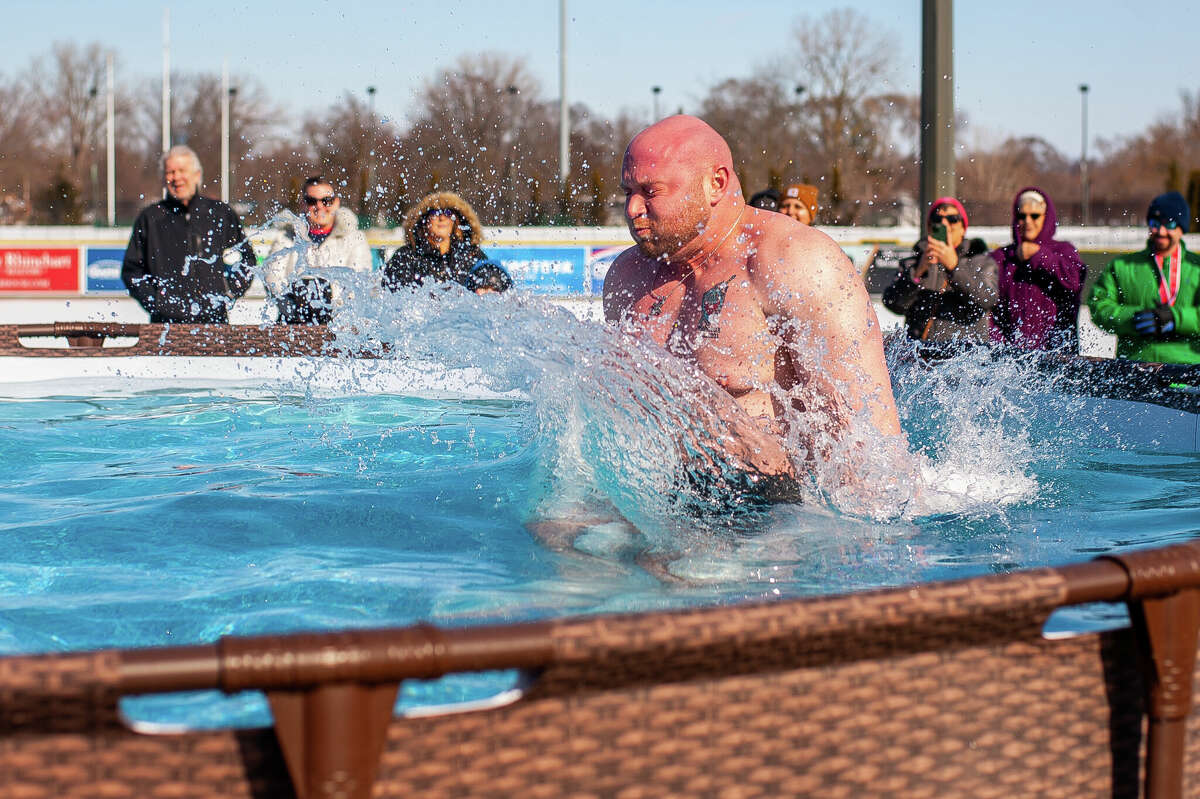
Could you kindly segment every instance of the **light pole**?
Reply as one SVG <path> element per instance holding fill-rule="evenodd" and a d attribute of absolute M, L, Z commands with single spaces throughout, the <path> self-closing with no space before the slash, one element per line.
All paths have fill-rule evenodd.
<path fill-rule="evenodd" d="M 89 157 L 90 165 L 91 195 L 89 205 L 90 213 L 93 219 L 93 223 L 97 225 L 100 215 L 98 205 L 99 201 L 98 162 L 95 149 L 95 139 L 91 134 L 95 110 L 96 100 L 99 95 L 99 89 L 98 82 L 93 82 L 89 92 L 88 117 L 88 137 L 91 141 L 89 149 L 91 150 Z"/>
<path fill-rule="evenodd" d="M 1080 163 L 1081 177 L 1081 210 L 1082 224 L 1087 227 L 1090 222 L 1090 216 L 1089 207 L 1090 203 L 1088 173 L 1087 150 L 1088 137 L 1087 132 L 1088 110 L 1087 103 L 1089 84 L 1080 84 L 1079 89 L 1081 96 L 1081 159 Z"/>
<path fill-rule="evenodd" d="M 238 90 L 237 86 L 230 86 L 225 93 L 228 101 L 228 110 L 227 117 L 231 130 L 233 127 L 232 123 L 235 112 L 234 106 Z M 230 158 L 228 162 L 228 178 L 230 189 L 230 198 L 233 199 L 234 195 L 232 190 L 235 179 L 236 158 Z"/>
<path fill-rule="evenodd" d="M 935 198 L 955 195 L 954 141 L 955 137 L 954 98 L 953 0 L 922 0 L 922 45 L 920 146 L 921 158 L 920 181 L 920 207 L 926 209 Z"/>
<path fill-rule="evenodd" d="M 659 121 L 660 116 L 659 111 L 659 96 L 662 90 L 662 87 L 657 85 L 651 87 L 653 103 L 653 116 L 652 123 Z"/>
<path fill-rule="evenodd" d="M 106 167 L 107 195 L 107 220 L 110 227 L 115 226 L 115 118 L 114 71 L 114 60 L 111 51 L 106 57 L 107 77 L 107 125 Z"/>
<path fill-rule="evenodd" d="M 375 86 L 371 85 L 366 87 L 369 100 L 369 119 L 367 179 L 367 185 L 363 196 L 364 206 L 363 210 L 372 223 L 375 224 L 375 218 L 370 206 L 378 206 L 375 201 L 374 174 L 374 169 L 376 138 L 375 111 L 375 96 L 377 90 Z M 367 198 L 371 197 L 371 202 L 368 206 Z"/>
<path fill-rule="evenodd" d="M 222 73 L 221 102 L 221 156 L 220 173 L 221 201 L 228 204 L 230 196 L 229 183 L 229 137 L 230 133 L 229 106 L 229 86 L 228 59 L 223 62 Z"/>
<path fill-rule="evenodd" d="M 163 23 L 163 53 L 161 122 L 162 126 L 162 149 L 164 157 L 171 145 L 170 71 L 169 8 L 164 8 Z"/>
<path fill-rule="evenodd" d="M 567 84 L 567 0 L 560 0 L 559 9 L 559 84 L 560 88 L 559 109 L 559 179 L 561 200 L 560 213 L 565 212 L 567 203 L 567 183 L 570 172 L 570 160 L 569 147 L 570 125 Z"/>
<path fill-rule="evenodd" d="M 513 218 L 514 202 L 514 189 L 511 176 L 513 157 L 512 146 L 515 142 L 516 138 L 513 127 L 516 121 L 516 116 L 514 108 L 519 91 L 518 87 L 514 85 L 508 85 L 506 89 L 508 101 L 505 105 L 506 117 L 501 138 L 502 151 L 504 155 L 502 192 L 503 196 L 500 205 L 502 211 L 501 224 L 516 224 Z"/>

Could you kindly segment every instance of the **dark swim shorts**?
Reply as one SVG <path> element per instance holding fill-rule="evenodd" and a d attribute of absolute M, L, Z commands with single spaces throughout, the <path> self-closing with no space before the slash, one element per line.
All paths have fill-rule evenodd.
<path fill-rule="evenodd" d="M 782 475 L 767 475 L 739 470 L 721 473 L 687 469 L 680 480 L 679 498 L 684 510 L 693 515 L 703 517 L 740 517 L 760 515 L 779 503 L 802 504 L 802 488 L 795 478 Z"/>

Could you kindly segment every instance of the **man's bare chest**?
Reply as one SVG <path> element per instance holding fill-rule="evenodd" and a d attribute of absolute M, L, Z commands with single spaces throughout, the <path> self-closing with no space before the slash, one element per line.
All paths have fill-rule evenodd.
<path fill-rule="evenodd" d="M 727 279 L 705 285 L 681 287 L 676 297 L 649 292 L 636 304 L 649 334 L 659 344 L 679 357 L 696 363 L 701 369 L 719 382 L 730 387 L 766 377 L 772 368 L 775 353 L 779 346 L 779 339 L 773 332 L 751 285 L 745 277 L 734 274 Z"/>

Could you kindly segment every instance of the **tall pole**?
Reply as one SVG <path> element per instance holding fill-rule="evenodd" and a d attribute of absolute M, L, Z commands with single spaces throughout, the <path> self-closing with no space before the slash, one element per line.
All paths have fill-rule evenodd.
<path fill-rule="evenodd" d="M 364 193 L 364 206 L 368 195 L 371 199 L 370 206 L 377 207 L 375 192 L 376 123 L 375 104 L 376 87 L 372 85 L 367 87 L 369 102 L 369 113 L 370 119 L 368 135 L 369 136 L 368 151 L 367 182 L 367 189 Z M 369 207 L 364 207 L 362 210 L 374 226 L 376 220 Z"/>
<path fill-rule="evenodd" d="M 1088 137 L 1087 129 L 1088 115 L 1087 101 L 1089 90 L 1088 84 L 1080 84 L 1079 89 L 1081 96 L 1081 159 L 1080 164 L 1081 186 L 1081 211 L 1082 223 L 1085 227 L 1090 224 L 1090 206 L 1087 151 Z"/>
<path fill-rule="evenodd" d="M 107 221 L 110 227 L 115 226 L 115 106 L 114 83 L 114 57 L 110 52 L 106 59 L 107 74 L 106 131 L 107 135 L 106 164 Z"/>
<path fill-rule="evenodd" d="M 560 72 L 559 76 L 560 84 L 560 125 L 559 148 L 560 171 L 559 176 L 561 186 L 565 198 L 565 190 L 570 170 L 569 157 L 569 112 L 566 83 L 567 73 L 567 47 L 566 43 L 567 25 L 567 0 L 560 0 Z"/>
<path fill-rule="evenodd" d="M 920 201 L 923 212 L 935 198 L 955 195 L 954 140 L 955 131 L 954 108 L 952 0 L 922 0 L 922 61 Z"/>
<path fill-rule="evenodd" d="M 162 149 L 164 156 L 171 146 L 170 124 L 171 120 L 170 105 L 170 78 L 169 74 L 170 64 L 169 23 L 169 8 L 164 8 L 163 25 L 163 63 L 162 86 Z"/>
<path fill-rule="evenodd" d="M 228 204 L 230 198 L 229 175 L 229 146 L 230 124 L 228 59 L 224 59 L 222 70 L 221 97 L 221 161 L 220 170 L 221 202 Z"/>

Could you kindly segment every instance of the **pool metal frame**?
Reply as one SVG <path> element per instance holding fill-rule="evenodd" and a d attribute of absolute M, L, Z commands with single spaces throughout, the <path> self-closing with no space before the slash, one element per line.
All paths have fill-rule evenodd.
<path fill-rule="evenodd" d="M 1158 799 L 1200 795 L 1200 715 L 1192 703 L 1200 618 L 1200 541 L 1100 557 L 1093 562 L 850 594 L 676 611 L 580 617 L 533 623 L 456 628 L 430 626 L 222 639 L 213 644 L 0 658 L 0 783 L 8 795 L 24 797 L 377 797 L 624 796 L 1139 796 Z M 274 728 L 146 734 L 125 723 L 118 705 L 124 696 L 210 689 L 265 692 Z M 392 716 L 400 683 L 461 672 L 520 669 L 530 687 L 504 706 L 438 715 Z M 1042 635 L 1045 620 L 1057 608 L 1093 602 L 1128 604 L 1131 628 L 1058 638 Z M 250 328 L 237 346 L 260 353 L 268 329 Z M 163 342 L 163 331 L 141 326 L 138 340 Z M 289 329 L 324 347 L 321 329 Z M 50 329 L 49 334 L 99 337 L 76 328 Z"/>

